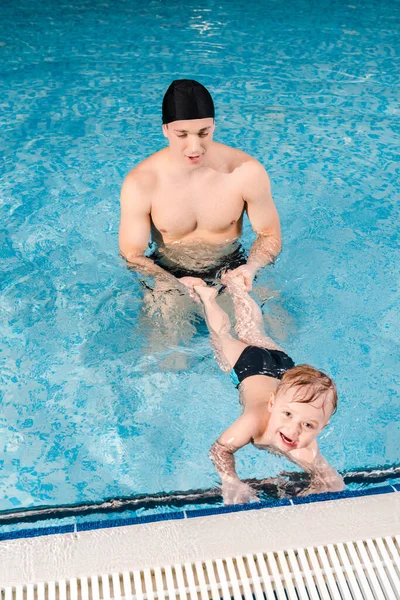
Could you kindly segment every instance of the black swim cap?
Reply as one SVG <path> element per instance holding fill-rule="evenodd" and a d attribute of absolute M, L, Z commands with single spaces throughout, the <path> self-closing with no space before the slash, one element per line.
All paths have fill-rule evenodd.
<path fill-rule="evenodd" d="M 162 108 L 162 121 L 164 125 L 174 121 L 181 120 L 189 120 L 206 118 L 210 117 L 214 118 L 214 105 L 210 94 L 204 86 L 196 81 L 192 80 L 180 79 L 182 80 L 174 80 L 169 87 L 163 99 Z"/>

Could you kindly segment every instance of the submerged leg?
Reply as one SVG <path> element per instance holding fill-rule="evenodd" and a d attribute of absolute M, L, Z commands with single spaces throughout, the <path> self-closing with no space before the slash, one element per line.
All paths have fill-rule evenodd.
<path fill-rule="evenodd" d="M 260 308 L 245 289 L 242 279 L 237 277 L 230 277 L 228 273 L 222 279 L 231 295 L 235 309 L 236 323 L 235 329 L 239 339 L 247 345 L 253 345 L 263 347 L 270 349 L 282 350 L 280 346 L 267 335 L 264 330 L 262 313 Z"/>
<path fill-rule="evenodd" d="M 140 336 L 144 343 L 143 354 L 156 355 L 160 368 L 176 370 L 187 369 L 188 354 L 182 346 L 187 345 L 196 332 L 195 321 L 203 316 L 201 309 L 190 297 L 187 293 L 183 293 L 178 289 L 173 289 L 162 282 L 156 282 L 153 290 L 147 289 L 144 296 L 138 327 L 140 331 Z"/>
<path fill-rule="evenodd" d="M 211 338 L 211 343 L 215 351 L 217 361 L 220 367 L 224 371 L 230 371 L 245 348 L 246 344 L 234 338 L 230 335 L 231 324 L 228 316 L 216 302 L 217 290 L 206 285 L 202 286 L 198 285 L 193 288 L 201 300 L 205 313 L 207 325 L 209 329 Z"/>

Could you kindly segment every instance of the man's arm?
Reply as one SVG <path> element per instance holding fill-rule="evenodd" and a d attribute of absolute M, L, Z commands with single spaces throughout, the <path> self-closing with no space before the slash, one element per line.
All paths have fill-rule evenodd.
<path fill-rule="evenodd" d="M 144 256 L 144 253 L 148 246 L 151 230 L 151 220 L 150 215 L 151 203 L 149 198 L 149 194 L 146 188 L 150 187 L 151 183 L 145 174 L 137 175 L 132 173 L 127 176 L 122 187 L 120 200 L 121 214 L 119 236 L 119 246 L 121 254 L 128 263 L 128 267 L 159 279 L 172 282 L 176 286 L 177 279 L 172 275 L 154 263 L 154 261 Z"/>
<path fill-rule="evenodd" d="M 269 178 L 264 168 L 257 160 L 247 161 L 243 166 L 242 181 L 243 197 L 246 207 L 246 211 L 253 229 L 258 236 L 252 245 L 246 265 L 235 270 L 243 276 L 247 291 L 251 290 L 253 277 L 259 269 L 274 261 L 281 250 L 281 236 L 279 216 L 272 198 Z"/>
<path fill-rule="evenodd" d="M 257 410 L 252 410 L 242 414 L 218 439 L 213 445 L 210 450 L 210 457 L 221 479 L 224 504 L 233 504 L 249 502 L 258 500 L 256 495 L 249 485 L 241 481 L 236 472 L 234 454 L 238 449 L 248 444 L 259 432 L 259 415 Z"/>

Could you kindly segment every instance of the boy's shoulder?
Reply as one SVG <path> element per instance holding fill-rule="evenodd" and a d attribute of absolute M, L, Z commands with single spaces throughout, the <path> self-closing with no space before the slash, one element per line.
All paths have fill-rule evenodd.
<path fill-rule="evenodd" d="M 303 448 L 291 450 L 287 452 L 288 456 L 294 460 L 300 463 L 310 464 L 309 465 L 313 464 L 320 455 L 319 447 L 317 441 L 314 439 L 308 446 Z"/>

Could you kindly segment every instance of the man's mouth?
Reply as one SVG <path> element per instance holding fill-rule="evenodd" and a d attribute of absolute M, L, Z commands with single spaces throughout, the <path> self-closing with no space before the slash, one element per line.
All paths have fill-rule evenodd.
<path fill-rule="evenodd" d="M 201 157 L 201 155 L 195 155 L 193 156 L 187 156 L 188 160 L 193 163 L 198 162 Z"/>
<path fill-rule="evenodd" d="M 281 432 L 279 432 L 281 439 L 285 446 L 292 448 L 293 448 L 297 446 L 297 442 L 292 440 L 286 436 Z"/>

